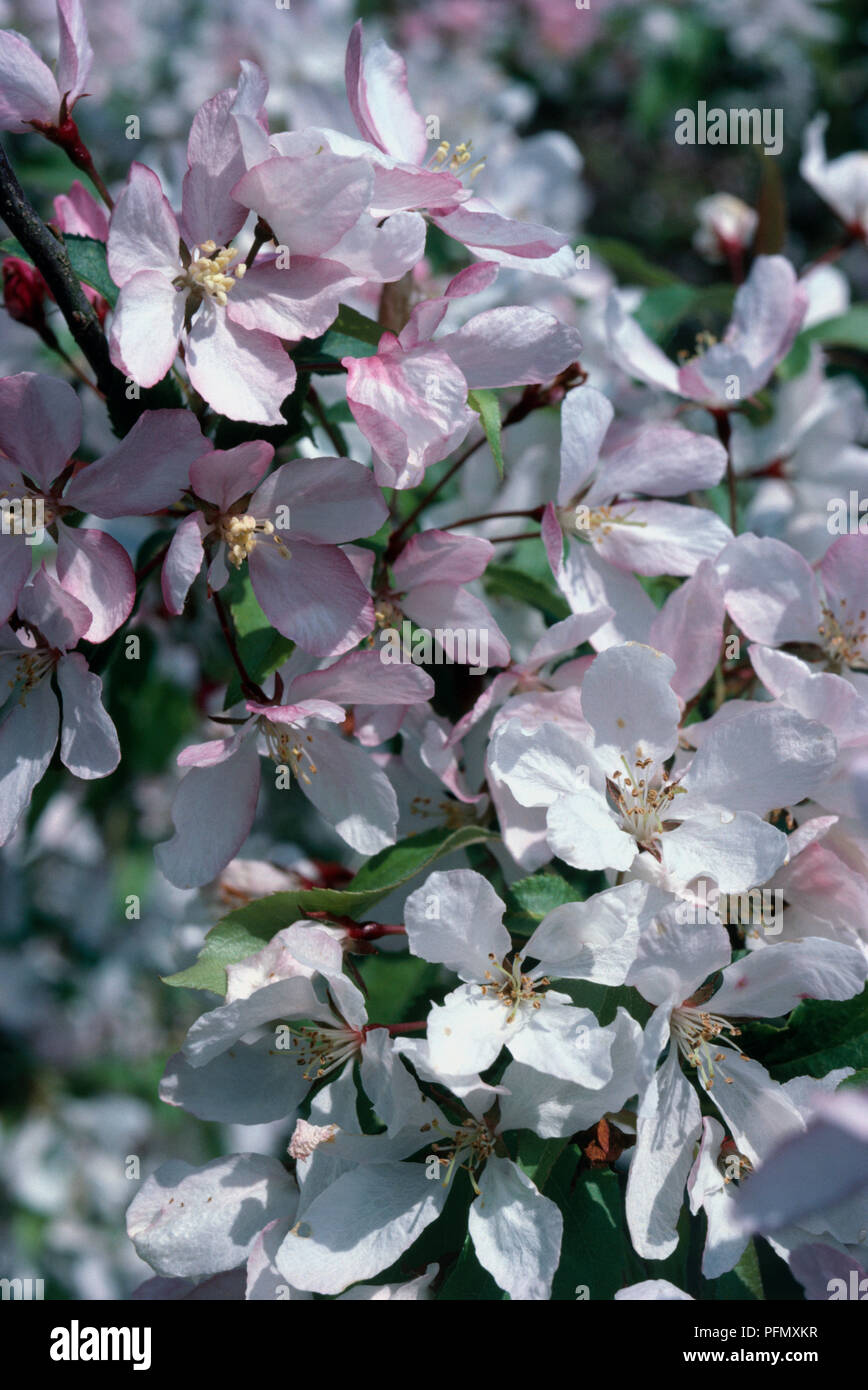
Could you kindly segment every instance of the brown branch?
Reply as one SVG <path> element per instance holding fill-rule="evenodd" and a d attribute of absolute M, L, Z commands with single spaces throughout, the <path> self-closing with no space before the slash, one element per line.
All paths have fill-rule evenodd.
<path fill-rule="evenodd" d="M 95 311 L 85 296 L 73 270 L 64 246 L 50 233 L 27 199 L 9 163 L 4 150 L 0 147 L 0 215 L 29 255 L 47 283 L 76 343 L 93 370 L 100 390 L 106 395 L 112 394 L 120 375 L 111 363 L 107 342 Z"/>

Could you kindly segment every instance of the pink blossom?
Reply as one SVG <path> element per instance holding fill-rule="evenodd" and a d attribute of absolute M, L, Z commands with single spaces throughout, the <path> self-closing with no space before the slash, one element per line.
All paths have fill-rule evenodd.
<path fill-rule="evenodd" d="M 245 64 L 237 91 L 220 94 L 198 112 L 191 132 L 179 223 L 164 196 L 156 174 L 135 162 L 113 213 L 108 243 L 109 271 L 121 289 L 110 336 L 112 361 L 142 386 L 153 386 L 170 370 L 181 342 L 190 383 L 216 411 L 231 418 L 266 424 L 283 423 L 279 405 L 295 386 L 295 368 L 282 342 L 321 335 L 335 317 L 341 297 L 360 280 L 344 265 L 323 256 L 368 208 L 371 173 L 366 163 L 325 154 L 286 161 L 291 167 L 290 211 L 281 230 L 292 256 L 265 254 L 248 266 L 231 243 L 247 217 L 247 206 L 232 195 L 250 188 L 245 171 L 248 154 L 266 156 L 256 142 L 261 116 L 252 114 L 264 92 L 258 68 Z M 266 160 L 266 169 L 279 161 Z"/>
<path fill-rule="evenodd" d="M 89 633 L 93 615 L 81 601 L 48 575 L 43 565 L 19 597 L 20 628 L 0 627 L 0 669 L 3 689 L 12 688 L 0 726 L 0 844 L 5 844 L 14 831 L 35 789 L 48 767 L 57 743 L 60 718 L 60 759 L 75 776 L 85 779 L 104 777 L 113 771 L 120 759 L 120 749 L 115 729 L 101 702 L 102 680 L 89 670 L 83 655 L 73 650 L 80 639 Z M 61 699 L 60 709 L 51 684 L 51 676 L 55 675 Z"/>
<path fill-rule="evenodd" d="M 83 633 L 92 642 L 103 641 L 128 618 L 135 598 L 135 579 L 129 557 L 121 545 L 104 531 L 69 525 L 63 518 L 74 511 L 88 512 L 105 519 L 154 513 L 174 503 L 187 485 L 191 462 L 210 447 L 190 411 L 164 410 L 143 413 L 129 434 L 108 454 L 73 473 L 71 458 L 81 438 L 82 409 L 75 391 L 65 382 L 33 372 L 0 379 L 0 502 L 6 508 L 21 508 L 20 521 L 12 512 L 12 526 L 0 532 L 0 620 L 7 620 L 30 573 L 34 527 L 27 524 L 32 514 L 38 528 L 54 528 L 57 541 L 57 571 L 64 588 L 87 606 L 91 618 Z"/>
<path fill-rule="evenodd" d="M 736 294 L 732 317 L 722 339 L 678 368 L 625 311 L 615 294 L 610 298 L 606 314 L 610 353 L 623 371 L 645 383 L 698 402 L 718 411 L 732 409 L 762 388 L 791 347 L 806 312 L 809 296 L 788 261 L 780 256 L 758 256 L 749 275 Z"/>
<path fill-rule="evenodd" d="M 400 488 L 415 487 L 422 479 L 427 467 L 447 456 L 462 441 L 476 416 L 467 403 L 468 390 L 548 382 L 578 358 L 582 343 L 577 332 L 546 312 L 524 307 L 491 309 L 473 317 L 455 332 L 433 338 L 447 311 L 451 299 L 473 293 L 490 283 L 496 268 L 492 263 L 467 268 L 451 281 L 443 297 L 417 304 L 401 334 L 383 333 L 374 357 L 342 359 L 348 373 L 347 400 L 357 424 L 373 447 L 375 473 L 381 485 Z"/>
<path fill-rule="evenodd" d="M 0 31 L 0 130 L 21 131 L 29 126 L 56 128 L 63 126 L 78 99 L 84 94 L 93 59 L 93 52 L 89 42 L 85 15 L 81 0 L 57 0 L 57 12 L 60 40 L 60 50 L 55 74 L 38 56 L 24 37 L 13 31 Z"/>
<path fill-rule="evenodd" d="M 247 560 L 253 587 L 267 617 L 278 630 L 317 656 L 336 655 L 356 645 L 375 625 L 371 598 L 339 544 L 377 531 L 388 513 L 374 479 L 362 465 L 350 459 L 324 458 L 288 462 L 262 481 L 274 453 L 273 446 L 259 440 L 225 451 L 212 451 L 195 461 L 190 472 L 192 491 L 206 505 L 183 520 L 172 540 L 163 571 L 163 594 L 169 612 L 181 613 L 186 595 L 207 554 L 209 587 L 218 591 L 228 580 L 227 562 L 237 568 Z"/>

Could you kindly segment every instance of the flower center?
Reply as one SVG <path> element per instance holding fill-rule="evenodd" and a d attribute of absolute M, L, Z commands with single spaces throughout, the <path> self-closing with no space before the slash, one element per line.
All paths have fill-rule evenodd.
<path fill-rule="evenodd" d="M 725 1060 L 725 1053 L 719 1050 L 720 1044 L 716 1041 L 723 1032 L 735 1037 L 740 1036 L 740 1030 L 725 1018 L 686 1003 L 673 1010 L 670 1023 L 671 1034 L 685 1060 L 696 1068 L 704 1088 L 710 1091 L 715 1078 L 715 1063 L 719 1064 Z M 725 1084 L 732 1084 L 732 1078 L 722 1073 Z"/>
<path fill-rule="evenodd" d="M 537 990 L 549 985 L 551 981 L 546 977 L 535 977 L 535 974 L 526 974 L 522 972 L 523 959 L 519 953 L 513 957 L 511 963 L 498 963 L 495 954 L 489 954 L 493 969 L 486 971 L 485 977 L 490 983 L 480 987 L 483 995 L 494 994 L 509 1010 L 508 1022 L 513 1022 L 521 1006 L 526 1004 L 535 1010 L 540 1008 L 542 1003 L 542 994 L 538 994 Z"/>
<path fill-rule="evenodd" d="M 474 1170 L 482 1166 L 495 1151 L 496 1137 L 485 1124 L 471 1119 L 454 1129 L 449 1141 L 432 1144 L 432 1151 L 446 1172 L 442 1180 L 443 1186 L 448 1186 L 456 1167 L 464 1168 L 468 1173 L 475 1192 L 479 1195 L 479 1188 L 474 1175 Z M 432 1128 L 439 1128 L 436 1120 L 432 1122 Z"/>
<path fill-rule="evenodd" d="M 391 597 L 381 597 L 376 600 L 375 617 L 377 629 L 386 629 L 393 628 L 400 629 L 404 616 L 402 611 L 396 602 Z"/>
<path fill-rule="evenodd" d="M 718 344 L 718 338 L 708 330 L 702 330 L 695 336 L 695 350 L 692 355 L 685 349 L 680 349 L 677 355 L 682 366 L 699 359 L 712 347 Z"/>
<path fill-rule="evenodd" d="M 458 176 L 463 176 L 467 166 L 473 158 L 472 141 L 463 142 L 452 147 L 451 143 L 445 140 L 440 142 L 429 162 L 435 169 L 445 169 Z M 484 156 L 467 172 L 470 180 L 474 179 L 486 163 Z"/>
<path fill-rule="evenodd" d="M 866 667 L 864 652 L 868 629 L 866 622 L 868 615 L 864 609 L 854 618 L 845 613 L 847 599 L 843 597 L 840 601 L 840 610 L 837 615 L 829 605 L 822 605 L 823 622 L 818 629 L 821 644 L 828 657 L 829 671 L 839 671 L 845 667 Z"/>
<path fill-rule="evenodd" d="M 648 846 L 667 828 L 665 817 L 676 795 L 684 793 L 686 789 L 671 781 L 664 768 L 659 781 L 646 779 L 642 774 L 654 761 L 650 758 L 637 758 L 635 771 L 622 756 L 626 777 L 618 768 L 607 781 L 608 789 L 613 798 L 624 829 L 635 837 L 639 845 Z"/>
<path fill-rule="evenodd" d="M 226 306 L 229 293 L 246 272 L 246 266 L 243 262 L 236 266 L 230 275 L 225 273 L 237 254 L 235 247 L 218 247 L 213 240 L 209 240 L 194 248 L 190 263 L 184 272 L 172 282 L 179 291 L 186 290 L 201 300 L 205 295 L 222 307 Z"/>
<path fill-rule="evenodd" d="M 285 725 L 276 724 L 263 717 L 258 723 L 265 740 L 269 756 L 279 767 L 287 766 L 298 780 L 310 784 L 312 775 L 316 775 L 318 770 L 311 756 L 311 750 L 304 744 L 313 744 L 313 736 L 304 730 Z M 303 765 L 307 759 L 307 766 Z"/>
<path fill-rule="evenodd" d="M 558 509 L 559 518 L 563 529 L 574 534 L 580 539 L 594 543 L 598 543 L 612 532 L 613 528 L 621 526 L 644 528 L 647 523 L 640 521 L 630 521 L 631 511 L 622 514 L 609 505 L 592 508 L 580 503 L 574 506 L 569 506 Z"/>
<path fill-rule="evenodd" d="M 364 1033 L 346 1026 L 339 1026 L 305 1025 L 292 1030 L 290 1044 L 291 1050 L 298 1065 L 305 1068 L 303 1075 L 305 1080 L 317 1080 L 330 1073 L 351 1057 L 360 1052 L 364 1042 Z"/>
<path fill-rule="evenodd" d="M 284 558 L 290 558 L 291 552 L 276 533 L 273 523 L 269 520 L 259 521 L 250 514 L 221 516 L 217 528 L 220 536 L 227 546 L 229 562 L 238 570 L 253 550 L 261 536 L 267 536 L 271 538 Z"/>
<path fill-rule="evenodd" d="M 1 654 L 13 658 L 15 663 L 12 676 L 6 683 L 20 704 L 25 705 L 27 697 L 51 670 L 55 664 L 56 654 L 51 648 L 39 647 L 20 656 L 10 652 Z"/>

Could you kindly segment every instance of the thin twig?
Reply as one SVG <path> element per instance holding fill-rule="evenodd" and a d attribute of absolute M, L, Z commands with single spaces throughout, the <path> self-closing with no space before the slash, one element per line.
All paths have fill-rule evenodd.
<path fill-rule="evenodd" d="M 76 343 L 93 370 L 100 390 L 107 396 L 111 393 L 119 375 L 110 360 L 107 342 L 95 311 L 87 299 L 73 270 L 64 246 L 50 233 L 27 199 L 9 163 L 4 150 L 0 147 L 0 215 L 29 255 L 47 283 Z"/>

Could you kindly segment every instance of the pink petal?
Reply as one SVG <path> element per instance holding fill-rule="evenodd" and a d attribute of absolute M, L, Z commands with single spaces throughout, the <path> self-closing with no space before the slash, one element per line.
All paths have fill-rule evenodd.
<path fill-rule="evenodd" d="M 187 344 L 186 363 L 188 375 L 193 386 L 215 410 L 231 419 L 263 424 L 284 424 L 279 405 L 294 389 L 296 377 L 295 366 L 277 338 L 259 331 L 248 331 L 236 325 L 218 308 L 204 304 L 195 318 Z"/>
<path fill-rule="evenodd" d="M 154 386 L 166 375 L 174 361 L 184 320 L 185 298 L 174 286 L 164 271 L 149 269 L 135 274 L 124 283 L 116 306 L 110 334 L 111 361 L 142 387 Z"/>
<path fill-rule="evenodd" d="M 31 121 L 35 120 L 50 124 L 56 123 L 59 115 L 60 96 L 54 76 L 24 37 L 13 31 L 0 31 L 0 130 L 20 131 Z"/>
<path fill-rule="evenodd" d="M 476 650 L 468 640 L 469 651 L 478 650 L 488 666 L 506 666 L 509 661 L 509 644 L 483 602 L 463 589 L 444 583 L 422 585 L 408 592 L 402 601 L 403 610 L 419 626 L 428 629 L 436 640 L 436 629 L 480 634 L 487 633 L 487 654 L 483 643 Z M 450 648 L 443 646 L 448 658 Z"/>
<path fill-rule="evenodd" d="M 274 157 L 246 173 L 233 188 L 232 195 L 237 201 L 254 210 L 268 222 L 280 243 L 288 247 L 291 255 L 317 255 L 329 250 L 367 211 L 373 185 L 373 173 L 365 160 L 343 158 L 324 150 L 316 155 Z"/>
<path fill-rule="evenodd" d="M 373 216 L 363 216 L 331 249 L 330 254 L 351 272 L 366 279 L 384 283 L 396 280 L 417 264 L 424 254 L 427 229 L 423 218 L 414 212 L 398 212 L 387 217 L 381 225 Z"/>
<path fill-rule="evenodd" d="M 544 225 L 522 222 L 503 215 L 483 199 L 473 198 L 466 201 L 458 208 L 443 215 L 434 215 L 432 219 L 445 233 L 472 249 L 486 260 L 501 261 L 506 256 L 519 258 L 523 261 L 546 260 L 565 248 L 570 252 L 564 259 L 560 274 L 568 274 L 575 269 L 575 259 L 566 236 Z"/>
<path fill-rule="evenodd" d="M 260 766 L 254 738 L 243 739 L 231 757 L 214 766 L 194 767 L 181 781 L 172 809 L 175 836 L 170 840 L 155 847 L 155 858 L 160 870 L 171 883 L 183 888 L 199 887 L 214 878 L 238 852 L 246 839 L 254 819 L 260 784 Z"/>
<path fill-rule="evenodd" d="M 433 345 L 399 355 L 342 359 L 348 373 L 347 398 L 353 416 L 375 452 L 375 473 L 381 485 L 404 488 L 419 484 L 427 467 L 447 456 L 466 435 L 475 417 L 467 405 L 467 383 L 461 371 L 440 348 Z"/>
<path fill-rule="evenodd" d="M 438 340 L 436 346 L 447 353 L 465 377 L 471 389 L 549 382 L 579 357 L 582 341 L 576 330 L 562 323 L 552 314 L 531 308 L 515 307 L 488 310 L 469 320 L 461 329 Z"/>
<path fill-rule="evenodd" d="M 45 492 L 61 472 L 80 442 L 82 414 L 79 398 L 71 386 L 57 378 L 35 373 L 26 372 L 0 379 L 0 449 Z"/>
<path fill-rule="evenodd" d="M 345 76 L 348 101 L 360 133 L 383 151 L 412 164 L 421 164 L 427 156 L 427 142 L 424 120 L 414 107 L 408 91 L 406 65 L 403 58 L 379 39 L 363 54 L 363 24 L 358 20 L 351 33 L 346 54 Z"/>
<path fill-rule="evenodd" d="M 250 503 L 251 512 L 259 518 L 273 517 L 277 506 L 284 505 L 290 508 L 290 532 L 288 543 L 292 549 L 295 536 L 309 541 L 334 543 L 364 538 L 376 532 L 387 518 L 388 511 L 379 488 L 369 470 L 353 459 L 324 457 L 310 460 L 294 460 L 280 467 L 260 485 Z"/>
<path fill-rule="evenodd" d="M 370 632 L 374 624 L 373 604 L 349 561 L 337 547 L 312 545 L 309 541 L 291 538 L 291 559 L 282 557 L 275 546 L 265 542 L 258 543 L 249 558 L 251 578 L 257 598 L 272 625 L 306 651 L 318 656 L 337 655 L 353 647 Z"/>
<path fill-rule="evenodd" d="M 48 574 L 43 563 L 31 582 L 22 592 L 18 605 L 19 615 L 25 623 L 36 627 L 51 646 L 60 649 L 68 649 L 75 646 L 80 638 L 86 633 L 93 620 L 93 616 L 89 608 Z"/>
<path fill-rule="evenodd" d="M 58 728 L 58 706 L 49 681 L 44 679 L 27 695 L 25 704 L 16 703 L 0 726 L 0 845 L 7 844 L 30 800 L 32 794 L 48 767 L 57 742 Z"/>
<path fill-rule="evenodd" d="M 469 535 L 458 535 L 438 530 L 427 530 L 413 537 L 406 545 L 392 566 L 395 585 L 398 590 L 405 591 L 425 583 L 449 583 L 456 587 L 461 584 L 481 577 L 494 554 L 494 547 L 490 541 Z"/>
<path fill-rule="evenodd" d="M 117 201 L 112 215 L 107 250 L 109 271 L 116 284 L 122 286 L 135 275 L 145 270 L 160 271 L 171 278 L 180 272 L 178 224 L 166 198 L 157 175 L 143 164 L 134 162 L 131 166 L 126 184 Z"/>
<path fill-rule="evenodd" d="M 135 600 L 135 576 L 130 559 L 123 547 L 107 533 L 84 528 L 75 529 L 61 524 L 58 529 L 57 572 L 63 588 L 87 607 L 92 615 L 92 621 L 83 635 L 91 642 L 103 642 L 128 618 Z"/>
<path fill-rule="evenodd" d="M 121 751 L 115 727 L 102 705 L 102 680 L 90 671 L 81 653 L 71 653 L 58 663 L 57 678 L 62 700 L 61 745 L 60 759 L 73 775 L 85 779 L 104 777 L 114 771 L 120 761 Z"/>
<path fill-rule="evenodd" d="M 359 284 L 360 277 L 349 272 L 344 265 L 332 260 L 294 255 L 288 268 L 278 266 L 276 257 L 259 258 L 232 291 L 227 310 L 231 320 L 245 328 L 262 330 L 288 340 L 319 336 L 325 332 L 337 315 L 339 306 L 351 289 Z"/>
<path fill-rule="evenodd" d="M 290 688 L 293 699 L 303 699 L 322 694 L 345 705 L 368 704 L 379 706 L 407 705 L 428 700 L 434 695 L 434 683 L 429 675 L 416 666 L 388 666 L 383 664 L 379 650 L 351 651 L 328 667 L 295 677 Z"/>
<path fill-rule="evenodd" d="M 188 591 L 199 572 L 203 561 L 203 536 L 206 530 L 206 524 L 200 511 L 196 511 L 185 517 L 174 533 L 162 569 L 161 586 L 164 603 L 170 613 L 177 615 L 182 612 Z"/>
<path fill-rule="evenodd" d="M 66 96 L 69 109 L 84 92 L 93 62 L 93 50 L 89 42 L 87 23 L 81 0 L 57 0 L 57 11 L 60 39 L 59 53 L 56 72 L 56 83 L 61 96 Z"/>
<path fill-rule="evenodd" d="M 726 469 L 726 450 L 715 438 L 681 429 L 676 425 L 652 425 L 639 429 L 632 439 L 601 460 L 599 473 L 584 500 L 590 507 L 611 501 L 616 495 L 646 493 L 653 497 L 679 496 L 690 491 L 708 488 L 720 481 Z"/>
<path fill-rule="evenodd" d="M 227 247 L 247 220 L 248 209 L 231 198 L 231 190 L 246 171 L 247 165 L 238 122 L 239 100 L 248 117 L 257 124 L 265 119 L 261 105 L 268 87 L 264 75 L 255 64 L 245 63 L 238 89 L 226 89 L 203 104 L 194 115 L 187 148 L 188 169 L 183 182 L 182 209 L 182 226 L 187 246 L 192 247 L 211 239 Z"/>
<path fill-rule="evenodd" d="M 65 499 L 80 509 L 106 519 L 131 515 L 148 515 L 172 505 L 189 485 L 191 464 L 211 448 L 210 441 L 203 436 L 198 422 L 189 410 L 164 409 L 144 412 L 130 431 L 111 452 L 87 466 L 72 479 L 65 492 Z"/>
<path fill-rule="evenodd" d="M 71 186 L 68 194 L 57 195 L 54 199 L 55 220 L 61 229 L 72 234 L 88 236 L 103 242 L 107 241 L 109 229 L 109 219 L 105 210 L 78 179 Z"/>
<path fill-rule="evenodd" d="M 274 456 L 274 447 L 264 441 L 252 441 L 228 450 L 214 450 L 199 457 L 190 468 L 190 482 L 197 496 L 216 505 L 222 513 L 229 511 L 233 503 L 246 494 L 253 491 L 266 472 Z"/>
<path fill-rule="evenodd" d="M 561 414 L 561 426 L 562 434 L 560 479 L 558 491 L 558 504 L 562 506 L 572 501 L 587 485 L 597 467 L 600 450 L 614 416 L 614 408 L 606 396 L 594 388 L 585 386 L 570 391 L 564 398 Z"/>
<path fill-rule="evenodd" d="M 246 702 L 246 708 L 250 714 L 264 717 L 277 724 L 295 725 L 306 718 L 318 718 L 333 723 L 343 723 L 346 717 L 346 710 L 330 700 L 318 699 L 309 699 L 298 703 L 281 705 L 262 704 L 250 701 Z"/>
<path fill-rule="evenodd" d="M 23 537 L 0 535 L 0 622 L 5 623 L 15 608 L 20 593 L 31 574 L 31 550 Z"/>
<path fill-rule="evenodd" d="M 687 701 L 700 691 L 712 675 L 720 657 L 725 613 L 723 601 L 723 587 L 711 560 L 704 560 L 680 588 L 669 596 L 651 626 L 648 640 L 650 645 L 667 654 L 676 662 L 677 672 L 670 683 L 681 700 Z"/>

